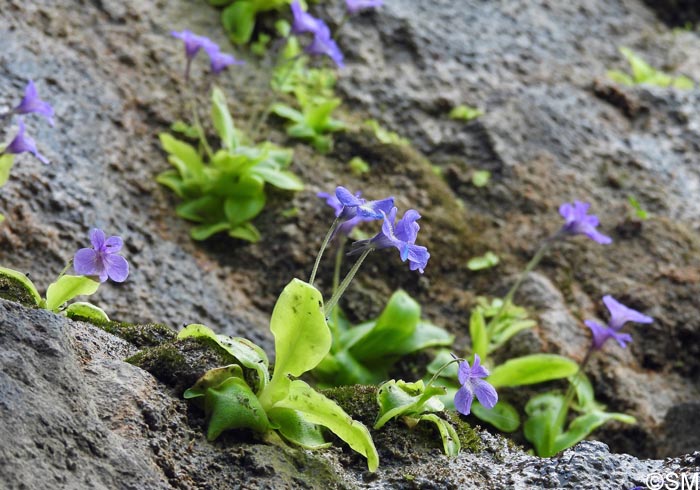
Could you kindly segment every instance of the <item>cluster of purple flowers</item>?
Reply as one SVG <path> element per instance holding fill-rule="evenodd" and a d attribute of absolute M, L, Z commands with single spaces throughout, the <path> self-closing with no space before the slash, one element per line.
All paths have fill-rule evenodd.
<path fill-rule="evenodd" d="M 423 273 L 429 259 L 430 255 L 426 247 L 414 244 L 420 227 L 417 222 L 422 216 L 414 209 L 407 210 L 401 219 L 397 221 L 398 210 L 394 205 L 393 197 L 375 201 L 368 201 L 360 197 L 361 193 L 354 194 L 342 186 L 337 186 L 335 196 L 325 193 L 319 193 L 318 197 L 326 199 L 327 204 L 333 208 L 337 217 L 342 221 L 338 226 L 335 233 L 349 234 L 356 225 L 364 221 L 383 220 L 381 231 L 371 239 L 358 241 L 353 244 L 352 255 L 371 249 L 380 249 L 393 247 L 399 250 L 402 262 L 408 261 L 410 269 Z"/>
<path fill-rule="evenodd" d="M 305 34 L 313 34 L 313 41 L 304 49 L 307 54 L 319 56 L 327 56 L 333 60 L 336 65 L 340 68 L 344 68 L 344 57 L 336 42 L 332 39 L 330 29 L 324 21 L 311 15 L 302 9 L 300 2 L 295 0 L 291 4 L 291 8 L 293 16 L 293 21 L 291 29 L 292 33 L 298 36 Z M 365 9 L 378 7 L 383 4 L 383 0 L 346 0 L 347 13 L 351 15 Z"/>
<path fill-rule="evenodd" d="M 593 339 L 592 350 L 600 350 L 608 339 L 614 338 L 623 349 L 632 339 L 628 333 L 620 333 L 621 328 L 628 322 L 644 323 L 645 324 L 653 322 L 653 318 L 645 315 L 622 304 L 610 295 L 603 296 L 603 302 L 611 315 L 608 324 L 604 326 L 593 320 L 588 320 L 584 322 L 592 332 Z M 596 229 L 599 224 L 598 216 L 587 214 L 591 204 L 583 202 L 576 201 L 572 203 L 563 203 L 559 209 L 560 215 L 565 219 L 565 223 L 560 232 L 564 235 L 573 235 L 582 234 L 599 243 L 606 245 L 612 243 L 612 238 L 602 234 Z"/>
<path fill-rule="evenodd" d="M 189 80 L 189 72 L 191 63 L 200 50 L 204 50 L 209 57 L 211 70 L 216 76 L 229 66 L 234 65 L 242 65 L 246 63 L 227 53 L 222 53 L 219 46 L 208 38 L 204 36 L 197 35 L 188 30 L 184 30 L 181 32 L 173 31 L 171 35 L 182 40 L 184 44 L 187 63 L 185 73 L 185 79 Z"/>
<path fill-rule="evenodd" d="M 620 331 L 627 322 L 633 322 L 646 324 L 654 322 L 652 318 L 622 304 L 610 295 L 603 296 L 603 302 L 611 315 L 606 327 L 593 320 L 586 320 L 584 323 L 590 328 L 593 338 L 592 350 L 600 350 L 606 341 L 613 337 L 623 349 L 633 339 L 628 333 L 620 333 Z"/>
<path fill-rule="evenodd" d="M 51 105 L 40 98 L 34 82 L 31 79 L 26 86 L 24 96 L 20 103 L 10 111 L 7 115 L 23 115 L 34 113 L 44 116 L 52 128 L 54 125 L 53 117 L 54 111 Z M 30 153 L 45 164 L 49 164 L 49 160 L 38 152 L 34 139 L 25 134 L 25 125 L 23 120 L 20 116 L 18 119 L 18 133 L 13 139 L 0 153 L 1 154 L 20 154 L 26 152 Z"/>

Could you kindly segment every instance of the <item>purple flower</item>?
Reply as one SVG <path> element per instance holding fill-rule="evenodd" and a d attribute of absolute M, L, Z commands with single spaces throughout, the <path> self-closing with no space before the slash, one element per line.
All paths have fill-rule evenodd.
<path fill-rule="evenodd" d="M 579 234 L 583 234 L 600 244 L 611 244 L 613 239 L 598 232 L 596 228 L 599 224 L 599 220 L 597 216 L 587 214 L 590 204 L 584 202 L 576 201 L 573 204 L 569 203 L 565 203 L 560 206 L 559 211 L 560 215 L 567 221 L 562 229 L 565 233 L 573 235 Z"/>
<path fill-rule="evenodd" d="M 323 21 L 319 19 L 316 24 L 316 29 L 314 32 L 314 38 L 312 43 L 305 48 L 305 52 L 312 55 L 325 55 L 331 58 L 339 68 L 344 68 L 343 55 L 338 46 L 331 37 L 330 29 Z"/>
<path fill-rule="evenodd" d="M 217 45 L 207 37 L 197 35 L 188 30 L 183 30 L 182 32 L 172 31 L 171 34 L 172 36 L 182 40 L 184 43 L 186 56 L 190 62 L 203 47 L 207 51 L 211 50 L 218 51 L 219 49 Z"/>
<path fill-rule="evenodd" d="M 356 214 L 355 216 L 341 223 L 337 228 L 334 234 L 349 235 L 355 226 L 365 221 L 370 221 L 377 218 L 369 217 L 363 217 Z M 345 207 L 336 196 L 325 192 L 317 192 L 317 197 L 324 199 L 329 206 L 333 208 L 336 217 L 340 217 Z M 357 192 L 354 197 L 359 200 L 361 193 Z M 391 204 L 389 207 L 393 206 L 393 199 L 391 199 Z"/>
<path fill-rule="evenodd" d="M 603 301 L 611 316 L 606 327 L 592 320 L 587 320 L 584 322 L 591 330 L 593 337 L 593 350 L 600 350 L 605 342 L 610 338 L 614 338 L 623 349 L 627 343 L 632 342 L 632 337 L 628 334 L 619 332 L 626 322 L 632 322 L 647 324 L 653 322 L 653 318 L 649 317 L 620 303 L 611 296 L 607 295 L 603 297 Z"/>
<path fill-rule="evenodd" d="M 362 10 L 379 7 L 383 5 L 383 0 L 346 0 L 346 4 L 347 10 L 350 15 L 353 15 Z"/>
<path fill-rule="evenodd" d="M 18 127 L 19 125 L 19 131 L 15 137 L 4 149 L 1 153 L 10 154 L 20 154 L 26 152 L 28 152 L 32 154 L 44 164 L 50 164 L 49 160 L 38 152 L 35 142 L 31 137 L 24 135 L 25 131 L 25 126 L 22 118 L 19 118 Z"/>
<path fill-rule="evenodd" d="M 475 395 L 480 403 L 486 408 L 491 409 L 495 406 L 498 400 L 498 395 L 494 387 L 490 384 L 482 379 L 489 375 L 488 370 L 480 365 L 480 358 L 478 354 L 474 354 L 474 359 L 473 366 L 470 367 L 468 362 L 464 361 L 459 364 L 458 376 L 459 382 L 462 386 L 457 392 L 454 399 L 454 404 L 457 411 L 464 415 L 469 415 L 471 411 L 471 406 Z"/>
<path fill-rule="evenodd" d="M 610 338 L 614 338 L 622 348 L 625 348 L 627 343 L 632 341 L 631 335 L 624 333 L 619 333 L 608 326 L 604 326 L 592 320 L 585 320 L 584 322 L 586 326 L 588 326 L 592 333 L 593 337 L 593 349 L 600 350 L 605 342 Z"/>
<path fill-rule="evenodd" d="M 417 270 L 422 274 L 430 257 L 426 247 L 415 245 L 415 241 L 420 228 L 416 221 L 421 218 L 420 213 L 410 208 L 400 220 L 396 223 L 397 208 L 393 207 L 389 214 L 385 214 L 381 232 L 371 239 L 354 242 L 352 253 L 368 249 L 378 249 L 394 247 L 399 250 L 402 261 L 409 261 L 410 270 Z"/>
<path fill-rule="evenodd" d="M 230 65 L 243 65 L 246 63 L 244 61 L 238 60 L 233 56 L 229 54 L 223 53 L 217 51 L 215 52 L 208 52 L 210 59 L 212 72 L 217 75 Z"/>
<path fill-rule="evenodd" d="M 359 192 L 353 195 L 346 187 L 338 186 L 336 189 L 336 197 L 340 206 L 342 206 L 341 213 L 335 215 L 345 219 L 349 219 L 358 216 L 367 219 L 382 219 L 384 215 L 390 212 L 394 205 L 394 198 L 390 197 L 382 200 L 372 201 L 367 201 L 359 197 L 362 194 Z M 337 210 L 336 206 L 327 201 L 329 205 L 331 205 Z"/>
<path fill-rule="evenodd" d="M 108 277 L 116 282 L 124 282 L 129 274 L 129 265 L 125 258 L 118 254 L 123 245 L 122 239 L 117 236 L 105 237 L 105 233 L 99 229 L 95 228 L 90 231 L 90 237 L 92 248 L 81 248 L 75 255 L 73 262 L 75 271 L 80 275 L 93 276 L 99 276 L 100 282 L 105 282 Z"/>
<path fill-rule="evenodd" d="M 609 295 L 603 296 L 603 301 L 610 314 L 609 326 L 618 331 L 626 322 L 632 322 L 648 324 L 653 322 L 653 318 L 643 314 L 622 304 Z"/>
<path fill-rule="evenodd" d="M 22 115 L 32 113 L 36 113 L 44 116 L 52 127 L 54 126 L 53 116 L 54 114 L 54 110 L 50 104 L 40 99 L 34 82 L 30 80 L 25 89 L 24 99 L 11 111 L 15 114 Z"/>
<path fill-rule="evenodd" d="M 292 33 L 298 35 L 305 33 L 315 33 L 318 28 L 320 20 L 314 17 L 303 10 L 301 5 L 298 0 L 296 0 L 290 4 L 293 16 L 293 21 L 291 29 Z"/>

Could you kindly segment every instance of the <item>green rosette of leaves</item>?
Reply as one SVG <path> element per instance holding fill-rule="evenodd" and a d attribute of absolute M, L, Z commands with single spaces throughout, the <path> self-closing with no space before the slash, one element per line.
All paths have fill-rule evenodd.
<path fill-rule="evenodd" d="M 369 470 L 374 472 L 378 466 L 378 455 L 367 427 L 351 418 L 340 406 L 317 391 L 307 383 L 297 378 L 317 366 L 329 352 L 332 343 L 331 334 L 323 312 L 323 301 L 320 292 L 308 283 L 295 279 L 286 286 L 275 305 L 270 324 L 275 341 L 275 365 L 271 378 L 268 373 L 269 364 L 264 352 L 250 341 L 217 335 L 202 325 L 191 325 L 179 334 L 179 338 L 205 336 L 213 339 L 239 361 L 240 365 L 230 366 L 210 371 L 184 394 L 187 399 L 200 399 L 209 419 L 207 438 L 213 440 L 225 430 L 245 427 L 264 434 L 276 433 L 288 442 L 310 449 L 316 449 L 328 446 L 323 434 L 323 428 L 332 432 L 356 451 L 366 457 Z M 251 384 L 243 370 L 252 370 L 256 381 Z"/>

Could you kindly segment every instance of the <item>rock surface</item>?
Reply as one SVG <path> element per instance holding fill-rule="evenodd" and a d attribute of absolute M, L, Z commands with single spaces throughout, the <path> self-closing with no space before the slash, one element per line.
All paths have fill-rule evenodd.
<path fill-rule="evenodd" d="M 614 244 L 603 249 L 582 238 L 555 247 L 517 297 L 540 319 L 538 329 L 521 334 L 512 347 L 522 354 L 542 350 L 581 357 L 588 338 L 581 319 L 606 316 L 599 298 L 608 293 L 656 318 L 654 324 L 635 329 L 630 350 L 609 347 L 589 365 L 597 396 L 613 410 L 634 414 L 641 424 L 597 432 L 612 449 L 644 457 L 678 456 L 699 448 L 689 429 L 700 413 L 700 317 L 697 312 L 700 289 L 700 207 L 696 198 L 700 185 L 700 91 L 618 86 L 606 79 L 606 69 L 627 69 L 616 47 L 630 45 L 654 66 L 700 79 L 700 40 L 695 33 L 670 31 L 646 4 L 684 20 L 681 2 L 591 0 L 580 6 L 564 0 L 508 2 L 387 0 L 380 11 L 363 14 L 344 27 L 339 40 L 349 62 L 339 81 L 351 122 L 371 116 L 411 140 L 416 150 L 379 145 L 365 132 L 354 129 L 337 137 L 335 150 L 325 158 L 298 144 L 293 167 L 308 187 L 294 196 L 273 192 L 269 206 L 256 221 L 264 240 L 252 246 L 220 237 L 201 244 L 189 240 L 190 225 L 174 216 L 175 199 L 153 180 L 167 165 L 156 136 L 181 114 L 183 50 L 168 32 L 187 28 L 226 43 L 215 9 L 183 0 L 152 1 L 4 0 L 0 13 L 0 113 L 17 104 L 26 79 L 34 79 L 43 98 L 55 105 L 58 123 L 52 130 L 39 118 L 27 117 L 28 130 L 53 163 L 48 167 L 25 155 L 18 158 L 8 183 L 0 191 L 0 210 L 8 218 L 0 227 L 0 265 L 29 273 L 40 289 L 50 283 L 95 225 L 124 238 L 132 272 L 128 283 L 102 287 L 94 300 L 114 318 L 132 322 L 204 323 L 220 332 L 248 337 L 272 351 L 267 321 L 276 296 L 292 276 L 305 277 L 331 217 L 314 196 L 342 182 L 372 197 L 394 193 L 400 206 L 421 209 L 423 241 L 433 252 L 428 271 L 418 280 L 394 258 L 371 257 L 343 304 L 354 321 L 376 314 L 394 289 L 404 287 L 422 303 L 426 317 L 456 333 L 461 346 L 468 342 L 468 311 L 478 294 L 502 294 L 544 237 L 559 227 L 558 203 L 575 199 L 591 200 Z M 92 327 L 2 302 L 2 346 L 2 475 L 12 475 L 12 488 L 34 488 L 50 481 L 63 488 L 221 488 L 243 479 L 277 488 L 310 485 L 420 487 L 556 487 L 596 488 L 605 474 L 610 488 L 641 486 L 647 472 L 697 465 L 695 457 L 646 461 L 608 453 L 603 444 L 585 443 L 558 460 L 540 460 L 506 448 L 502 440 L 482 433 L 489 452 L 449 461 L 434 453 L 427 459 L 396 459 L 373 480 L 336 448 L 316 456 L 230 438 L 214 445 L 205 442 L 182 401 L 143 371 L 122 362 L 135 348 Z M 219 77 L 241 126 L 260 110 L 266 75 L 252 64 Z M 503 258 L 500 267 L 475 274 L 465 269 L 466 260 L 489 249 Z M 468 123 L 448 119 L 447 112 L 460 102 L 481 107 L 486 115 Z M 372 165 L 367 177 L 353 178 L 345 163 L 360 155 Z M 632 194 L 653 216 L 642 223 L 632 217 L 626 201 Z M 471 172 L 486 168 L 494 174 L 487 188 L 471 186 Z M 320 284 L 328 288 L 333 266 L 321 265 Z M 339 4 L 332 2 L 316 12 L 339 18 Z M 291 145 L 273 119 L 271 139 Z M 203 92 L 204 60 L 193 65 Z M 5 142 L 15 133 L 8 125 L 0 128 Z M 298 216 L 281 215 L 294 206 Z"/>
<path fill-rule="evenodd" d="M 0 470 L 3 476 L 3 487 L 9 490 L 48 488 L 134 489 L 333 488 L 524 488 L 618 489 L 639 486 L 650 473 L 697 470 L 700 454 L 683 459 L 660 460 L 639 460 L 631 456 L 611 454 L 603 442 L 584 442 L 553 460 L 530 456 L 504 439 L 482 431 L 479 435 L 485 450 L 478 453 L 463 452 L 456 459 L 447 459 L 438 449 L 378 447 L 383 463 L 375 474 L 366 473 L 362 458 L 350 457 L 337 447 L 313 453 L 234 437 L 222 437 L 215 443 L 207 443 L 198 418 L 178 395 L 144 371 L 122 360 L 138 350 L 132 345 L 89 324 L 73 321 L 46 311 L 29 309 L 0 299 Z"/>

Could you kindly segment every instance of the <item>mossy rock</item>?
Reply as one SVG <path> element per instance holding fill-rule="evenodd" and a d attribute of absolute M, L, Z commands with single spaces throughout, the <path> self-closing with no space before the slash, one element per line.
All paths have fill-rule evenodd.
<path fill-rule="evenodd" d="M 141 348 L 158 346 L 166 342 L 175 340 L 177 333 L 166 325 L 157 323 L 139 324 L 133 324 L 122 322 L 99 322 L 89 319 L 84 319 L 85 321 L 89 321 L 109 333 L 119 337 L 127 341 L 136 346 Z M 78 316 L 73 319 L 82 319 Z"/>
<path fill-rule="evenodd" d="M 126 361 L 147 371 L 163 383 L 174 388 L 176 392 L 181 393 L 192 385 L 207 371 L 214 368 L 236 363 L 236 359 L 210 339 L 202 338 L 187 338 L 182 340 L 174 339 L 145 349 L 126 359 Z"/>
<path fill-rule="evenodd" d="M 27 307 L 37 307 L 38 305 L 35 291 L 32 291 L 23 281 L 8 274 L 0 273 L 0 298 L 19 303 Z"/>
<path fill-rule="evenodd" d="M 394 459 L 408 458 L 413 451 L 430 451 L 436 449 L 442 450 L 442 443 L 438 432 L 433 423 L 420 423 L 410 430 L 401 420 L 391 420 L 382 428 L 378 430 L 371 429 L 374 425 L 379 408 L 376 400 L 377 386 L 352 385 L 327 389 L 322 391 L 324 395 L 333 400 L 354 419 L 360 421 L 369 428 L 377 446 L 381 452 L 390 453 L 384 455 L 380 454 L 380 459 L 390 455 Z M 448 421 L 455 428 L 460 440 L 462 451 L 476 453 L 483 449 L 481 438 L 476 430 L 455 413 L 450 411 L 446 411 L 437 414 L 442 418 Z"/>

